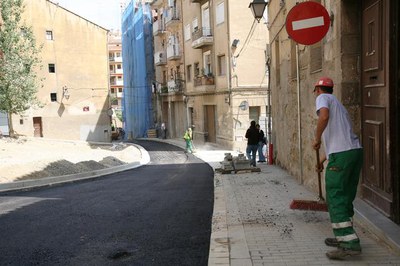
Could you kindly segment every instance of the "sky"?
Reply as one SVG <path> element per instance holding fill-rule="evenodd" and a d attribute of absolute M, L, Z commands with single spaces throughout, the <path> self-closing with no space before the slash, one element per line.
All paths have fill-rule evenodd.
<path fill-rule="evenodd" d="M 57 3 L 64 8 L 104 28 L 109 29 L 121 29 L 121 3 L 131 2 L 127 0 L 51 0 L 52 2 Z"/>

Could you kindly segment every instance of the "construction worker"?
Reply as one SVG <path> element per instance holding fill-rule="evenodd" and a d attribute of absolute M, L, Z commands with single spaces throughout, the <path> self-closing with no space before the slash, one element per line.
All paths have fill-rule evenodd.
<path fill-rule="evenodd" d="M 183 137 L 186 143 L 186 152 L 194 153 L 192 152 L 194 152 L 192 142 L 193 137 L 192 130 L 190 127 L 185 131 L 184 137 Z"/>
<path fill-rule="evenodd" d="M 358 138 L 354 133 L 349 115 L 345 108 L 332 93 L 334 84 L 331 78 L 323 77 L 315 84 L 314 93 L 316 97 L 316 110 L 318 117 L 315 138 L 312 145 L 315 150 L 320 149 L 321 141 L 324 143 L 325 151 L 325 155 L 320 158 L 320 162 L 317 171 L 322 171 L 324 160 L 328 160 L 325 173 L 326 195 L 329 213 L 335 238 L 329 238 L 325 239 L 325 244 L 329 246 L 337 247 L 337 249 L 326 253 L 327 257 L 331 259 L 342 259 L 346 257 L 361 254 L 361 248 L 360 241 L 353 227 L 352 217 L 354 215 L 353 202 L 355 198 L 363 159 L 363 151 Z"/>

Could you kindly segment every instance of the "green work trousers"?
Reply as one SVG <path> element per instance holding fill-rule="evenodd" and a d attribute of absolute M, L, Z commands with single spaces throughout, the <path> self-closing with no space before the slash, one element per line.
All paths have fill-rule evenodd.
<path fill-rule="evenodd" d="M 193 149 L 192 140 L 190 139 L 185 139 L 186 145 L 186 151 L 192 153 L 193 153 Z"/>
<path fill-rule="evenodd" d="M 334 234 L 339 243 L 339 247 L 357 250 L 361 250 L 360 241 L 353 227 L 352 218 L 354 214 L 353 204 L 357 191 L 360 173 L 363 161 L 363 149 L 354 149 L 352 150 L 330 154 L 329 157 L 329 162 L 326 169 L 325 181 L 326 185 L 326 194 L 329 214 Z"/>

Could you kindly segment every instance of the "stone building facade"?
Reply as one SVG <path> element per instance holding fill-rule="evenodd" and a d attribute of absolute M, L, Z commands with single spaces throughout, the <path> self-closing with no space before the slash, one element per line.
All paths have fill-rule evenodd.
<path fill-rule="evenodd" d="M 155 47 L 169 46 L 172 42 L 181 52 L 179 59 L 168 58 L 168 50 L 165 64 L 156 64 L 156 75 L 161 82 L 166 82 L 166 91 L 161 90 L 160 96 L 163 106 L 162 113 L 170 126 L 170 137 L 180 137 L 188 126 L 194 127 L 194 141 L 216 143 L 232 149 L 244 151 L 247 141 L 244 136 L 251 120 L 255 120 L 260 123 L 265 132 L 267 109 L 267 83 L 265 50 L 268 37 L 268 33 L 265 22 L 257 23 L 248 7 L 249 2 L 237 1 L 198 1 L 194 0 L 168 1 L 157 0 L 151 4 L 157 16 L 153 25 L 153 31 L 157 22 L 166 26 L 163 33 L 156 32 L 157 36 L 162 33 L 164 37 L 154 39 Z M 175 18 L 175 26 L 171 25 L 168 18 L 172 13 L 180 15 Z"/>
<path fill-rule="evenodd" d="M 292 1 L 284 1 L 270 0 L 268 6 L 270 39 L 271 79 L 274 155 L 278 164 L 287 169 L 302 183 L 318 192 L 315 169 L 316 157 L 315 152 L 311 147 L 317 119 L 313 92 L 314 84 L 320 77 L 327 76 L 332 78 L 335 84 L 333 92 L 348 110 L 353 122 L 356 133 L 360 136 L 364 150 L 364 164 L 359 192 L 360 197 L 393 221 L 400 222 L 400 192 L 399 165 L 400 159 L 398 135 L 399 131 L 399 51 L 399 5 L 397 1 L 385 0 L 351 1 L 315 1 L 324 5 L 328 12 L 331 22 L 326 36 L 318 43 L 311 45 L 298 45 L 289 37 L 285 27 L 286 17 L 296 3 Z"/>
<path fill-rule="evenodd" d="M 38 70 L 38 77 L 43 78 L 43 87 L 39 89 L 37 97 L 44 107 L 35 109 L 31 108 L 22 115 L 13 117 L 14 128 L 18 134 L 30 136 L 60 139 L 66 139 L 90 141 L 109 141 L 111 137 L 110 117 L 108 113 L 109 105 L 109 94 L 107 36 L 107 30 L 75 14 L 48 0 L 26 0 L 25 5 L 25 11 L 22 15 L 27 24 L 33 28 L 38 46 L 43 45 L 41 53 L 42 68 Z"/>

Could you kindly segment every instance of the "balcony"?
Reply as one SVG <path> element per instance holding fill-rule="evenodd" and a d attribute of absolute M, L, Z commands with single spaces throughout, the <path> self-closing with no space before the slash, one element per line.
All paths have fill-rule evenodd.
<path fill-rule="evenodd" d="M 122 61 L 122 57 L 109 57 L 109 62 L 111 63 L 115 62 L 116 63 L 121 63 Z"/>
<path fill-rule="evenodd" d="M 167 11 L 167 15 L 165 19 L 165 25 L 168 26 L 179 25 L 180 21 L 180 15 L 178 9 L 176 7 L 172 7 Z"/>
<path fill-rule="evenodd" d="M 206 90 L 208 89 L 212 89 L 215 87 L 215 83 L 214 76 L 210 75 L 203 75 L 205 76 L 200 76 L 195 78 L 194 81 L 194 86 L 197 87 L 203 86 Z"/>
<path fill-rule="evenodd" d="M 179 60 L 181 57 L 180 49 L 179 44 L 171 44 L 167 46 L 167 60 Z"/>
<path fill-rule="evenodd" d="M 165 24 L 163 20 L 158 20 L 153 23 L 153 36 L 158 36 L 162 34 L 164 34 L 165 30 Z"/>
<path fill-rule="evenodd" d="M 110 70 L 110 74 L 113 75 L 119 74 L 123 74 L 123 69 L 122 68 L 120 69 L 114 69 Z"/>
<path fill-rule="evenodd" d="M 204 46 L 212 45 L 213 43 L 213 36 L 211 32 L 211 29 L 207 28 L 201 28 L 192 33 L 192 48 L 196 49 L 201 48 Z"/>
<path fill-rule="evenodd" d="M 111 86 L 123 86 L 123 80 L 111 80 L 110 83 Z"/>
<path fill-rule="evenodd" d="M 184 81 L 181 79 L 176 79 L 168 81 L 167 85 L 168 87 L 168 93 L 182 93 L 184 89 Z"/>
<path fill-rule="evenodd" d="M 166 53 L 165 51 L 158 51 L 160 52 L 156 52 L 154 56 L 154 62 L 156 66 L 166 65 L 167 64 Z"/>

